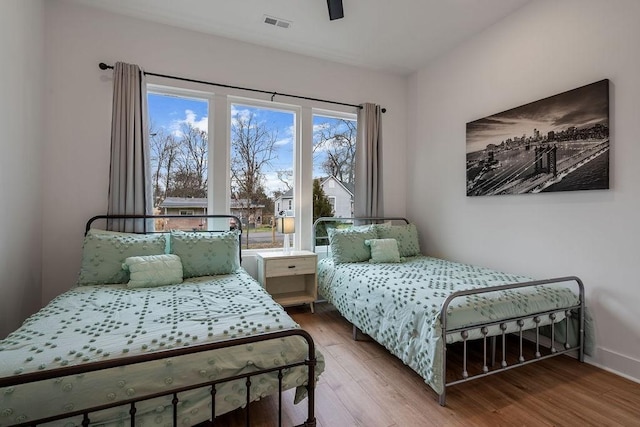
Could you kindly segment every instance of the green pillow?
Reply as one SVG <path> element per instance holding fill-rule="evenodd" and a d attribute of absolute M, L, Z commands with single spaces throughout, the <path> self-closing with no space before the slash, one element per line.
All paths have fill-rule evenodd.
<path fill-rule="evenodd" d="M 385 239 L 394 239 L 397 241 L 399 252 L 401 257 L 407 257 L 416 256 L 421 254 L 420 249 L 417 230 L 415 224 L 399 225 L 381 224 L 376 226 L 378 238 Z"/>
<path fill-rule="evenodd" d="M 371 256 L 370 263 L 396 263 L 401 262 L 397 241 L 394 239 L 373 239 L 364 241 L 371 249 Z"/>
<path fill-rule="evenodd" d="M 84 238 L 81 267 L 77 284 L 80 286 L 106 284 L 123 284 L 129 282 L 129 273 L 121 268 L 126 258 L 133 256 L 160 255 L 165 253 L 166 241 L 165 236 L 161 234 L 147 234 L 123 233 L 91 229 Z"/>
<path fill-rule="evenodd" d="M 171 252 L 179 256 L 182 262 L 184 278 L 225 274 L 229 274 L 236 271 L 240 268 L 239 251 L 239 230 L 233 230 L 220 233 L 208 232 L 193 232 L 171 231 Z"/>
<path fill-rule="evenodd" d="M 371 253 L 370 249 L 365 243 L 366 240 L 377 239 L 376 229 L 359 230 L 351 228 L 345 229 L 331 229 L 327 230 L 329 238 L 331 252 L 333 261 L 337 264 L 342 263 L 347 263 L 367 261 L 371 258 Z"/>
<path fill-rule="evenodd" d="M 183 280 L 183 270 L 181 261 L 179 256 L 171 254 L 163 254 L 161 255 L 138 256 L 126 258 L 122 268 L 129 271 L 130 275 L 130 279 L 127 285 L 129 288 L 150 287 L 162 286 L 181 283 Z"/>

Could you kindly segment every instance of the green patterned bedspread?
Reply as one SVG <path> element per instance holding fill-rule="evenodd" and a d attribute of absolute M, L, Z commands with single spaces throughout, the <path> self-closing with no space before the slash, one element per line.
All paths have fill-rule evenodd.
<path fill-rule="evenodd" d="M 345 318 L 385 347 L 423 377 L 427 383 L 439 394 L 443 391 L 441 325 L 439 317 L 441 307 L 447 296 L 456 291 L 531 281 L 526 277 L 503 273 L 484 268 L 423 256 L 407 258 L 403 263 L 350 263 L 334 265 L 330 257 L 319 261 L 318 280 L 318 292 L 334 305 Z M 483 295 L 459 298 L 453 301 L 447 316 L 447 329 L 503 319 L 570 306 L 577 303 L 579 297 L 566 287 L 537 286 L 526 290 L 514 290 L 488 293 Z M 459 333 L 446 336 L 448 342 L 460 341 Z M 499 331 L 497 325 L 489 334 L 495 334 Z M 517 330 L 517 326 L 513 325 L 507 331 Z M 525 327 L 535 327 L 530 321 Z M 470 338 L 481 336 L 478 332 Z M 565 316 L 558 316 L 557 322 Z"/>
<path fill-rule="evenodd" d="M 129 289 L 122 285 L 78 287 L 63 294 L 25 321 L 22 327 L 0 342 L 0 377 L 192 345 L 290 328 L 299 327 L 253 278 L 243 270 L 235 274 L 190 279 L 181 284 L 154 288 Z M 220 378 L 305 359 L 307 355 L 306 342 L 298 336 L 208 352 L 32 384 L 0 389 L 0 427 L 56 413 L 62 413 L 143 395 L 148 392 Z M 180 394 L 178 425 L 193 425 L 210 418 L 211 399 L 207 388 Z M 136 424 L 164 425 L 172 423 L 171 397 L 144 402 L 137 406 Z M 217 414 L 223 413 L 245 405 L 246 391 L 244 380 L 218 386 Z M 91 415 L 92 425 L 128 425 L 128 408 L 120 408 Z M 307 379 L 306 366 L 284 370 L 283 389 L 298 387 L 298 399 L 302 397 Z M 252 378 L 252 401 L 278 390 L 277 376 L 273 374 Z M 324 361 L 318 353 L 317 375 L 324 370 Z M 59 422 L 63 425 L 81 425 L 79 420 Z"/>

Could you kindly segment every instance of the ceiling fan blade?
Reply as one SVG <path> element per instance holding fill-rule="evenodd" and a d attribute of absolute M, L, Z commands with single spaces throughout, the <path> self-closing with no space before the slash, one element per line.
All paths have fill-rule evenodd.
<path fill-rule="evenodd" d="M 343 18 L 344 16 L 343 8 L 343 4 L 342 0 L 327 0 L 328 9 L 329 13 L 330 20 L 334 20 Z"/>

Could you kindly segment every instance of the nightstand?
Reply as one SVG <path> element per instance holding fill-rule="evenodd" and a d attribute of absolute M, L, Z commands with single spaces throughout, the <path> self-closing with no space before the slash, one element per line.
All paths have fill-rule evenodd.
<path fill-rule="evenodd" d="M 310 251 L 291 251 L 289 255 L 282 252 L 257 252 L 258 280 L 275 301 L 284 306 L 310 304 L 311 312 L 314 313 L 314 303 L 317 298 L 317 254 Z"/>

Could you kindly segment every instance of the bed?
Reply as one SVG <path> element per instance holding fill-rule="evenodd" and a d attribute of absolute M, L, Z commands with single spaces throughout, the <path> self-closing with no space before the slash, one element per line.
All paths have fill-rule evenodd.
<path fill-rule="evenodd" d="M 280 416 L 283 390 L 296 388 L 295 403 L 307 397 L 307 419 L 300 425 L 315 426 L 314 391 L 317 376 L 325 369 L 322 355 L 316 352 L 312 337 L 298 326 L 255 280 L 240 267 L 240 220 L 233 216 L 199 216 L 194 231 L 168 231 L 170 221 L 185 220 L 176 216 L 127 216 L 125 221 L 142 221 L 149 232 L 145 234 L 107 232 L 92 228 L 91 224 L 105 220 L 105 216 L 94 217 L 88 225 L 84 242 L 82 266 L 77 286 L 57 297 L 0 343 L 0 426 L 41 424 L 52 425 L 194 425 L 204 422 L 215 422 L 216 416 L 244 406 L 246 425 L 250 425 L 249 402 L 278 393 Z M 177 268 L 176 257 L 184 278 L 171 278 Z M 211 224 L 223 227 L 217 232 L 207 232 Z M 113 269 L 114 261 L 121 264 L 119 269 Z M 163 232 L 151 232 L 164 227 Z"/>
<path fill-rule="evenodd" d="M 585 312 L 583 283 L 576 276 L 534 281 L 525 277 L 421 255 L 416 227 L 403 218 L 319 218 L 314 225 L 314 246 L 321 258 L 318 268 L 318 293 L 336 308 L 345 319 L 352 323 L 355 340 L 359 330 L 377 341 L 419 374 L 438 395 L 440 404 L 446 405 L 446 387 L 533 362 L 571 352 L 583 362 Z M 455 351 L 460 364 L 460 372 L 454 375 L 446 370 L 451 351 Z M 474 341 L 480 348 L 478 366 L 473 372 L 470 346 Z M 516 360 L 509 359 L 507 345 L 509 338 L 515 338 Z M 535 349 L 531 356 L 522 348 L 528 339 L 534 341 Z M 501 340 L 501 349 L 496 349 L 496 336 Z M 494 362 L 497 354 L 501 356 L 499 363 Z"/>

